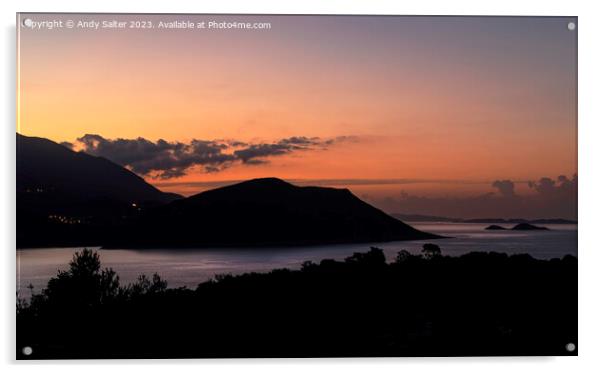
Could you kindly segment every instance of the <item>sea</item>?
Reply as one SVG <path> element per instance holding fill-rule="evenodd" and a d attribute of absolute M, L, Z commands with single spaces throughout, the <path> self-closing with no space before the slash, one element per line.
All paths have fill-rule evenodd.
<path fill-rule="evenodd" d="M 342 260 L 356 252 L 366 252 L 373 246 L 383 250 L 388 261 L 393 261 L 400 250 L 405 250 L 418 255 L 426 242 L 439 244 L 443 255 L 457 256 L 474 251 L 492 251 L 510 254 L 526 253 L 539 259 L 561 258 L 566 255 L 577 256 L 577 225 L 567 224 L 555 224 L 543 225 L 550 230 L 540 231 L 484 230 L 489 224 L 469 223 L 408 222 L 419 230 L 438 234 L 449 238 L 424 241 L 401 241 L 370 243 L 258 248 L 215 248 L 181 249 L 170 248 L 158 249 L 114 249 L 106 250 L 96 247 L 88 247 L 98 251 L 103 267 L 113 268 L 119 276 L 122 284 L 134 283 L 141 274 L 149 276 L 156 273 L 168 282 L 169 287 L 186 287 L 194 289 L 200 283 L 208 280 L 219 274 L 239 274 L 247 272 L 268 272 L 273 269 L 281 268 L 298 269 L 304 261 L 319 262 L 324 259 Z M 42 290 L 50 278 L 56 275 L 59 270 L 66 270 L 73 255 L 84 247 L 66 248 L 38 248 L 18 249 L 16 255 L 17 290 L 20 296 L 27 297 Z M 510 229 L 510 225 L 498 224 Z"/>

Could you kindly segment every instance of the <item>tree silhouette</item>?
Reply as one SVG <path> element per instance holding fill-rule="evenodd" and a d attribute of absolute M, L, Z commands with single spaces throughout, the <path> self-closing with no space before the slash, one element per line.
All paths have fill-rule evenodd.
<path fill-rule="evenodd" d="M 304 261 L 301 266 L 301 271 L 309 271 L 318 267 L 318 265 L 317 264 L 313 262 L 308 260 L 309 261 Z"/>
<path fill-rule="evenodd" d="M 421 255 L 413 255 L 402 249 L 395 263 L 387 264 L 382 250 L 375 248 L 363 253 L 355 253 L 344 261 L 325 259 L 318 264 L 305 261 L 300 270 L 276 269 L 266 273 L 226 274 L 200 284 L 196 289 L 181 288 L 167 289 L 167 283 L 158 276 L 141 275 L 136 283 L 122 288 L 116 275 L 111 269 L 102 270 L 97 253 L 89 250 L 75 255 L 67 271 L 59 272 L 45 291 L 37 292 L 28 303 L 17 301 L 17 352 L 26 346 L 33 346 L 34 356 L 18 354 L 18 358 L 134 358 L 359 356 L 576 355 L 576 350 L 567 352 L 565 345 L 577 340 L 577 258 L 569 256 L 562 259 L 540 260 L 524 254 L 510 255 L 488 252 L 470 253 L 457 257 L 443 256 L 438 245 L 426 244 Z"/>
<path fill-rule="evenodd" d="M 345 259 L 345 263 L 352 263 L 370 266 L 378 266 L 386 264 L 386 259 L 382 249 L 375 247 L 371 247 L 369 251 L 365 253 L 355 252 L 352 256 Z"/>
<path fill-rule="evenodd" d="M 398 252 L 395 262 L 398 263 L 403 263 L 407 261 L 412 257 L 411 253 L 406 250 L 402 250 Z"/>
<path fill-rule="evenodd" d="M 161 279 L 161 277 L 156 273 L 152 275 L 152 279 L 150 279 L 145 275 L 143 274 L 139 276 L 137 282 L 130 287 L 129 288 L 130 294 L 133 296 L 138 296 L 148 294 L 154 294 L 162 292 L 166 290 L 167 286 L 167 282 Z"/>
<path fill-rule="evenodd" d="M 423 245 L 422 253 L 425 259 L 432 259 L 436 257 L 440 257 L 441 255 L 441 250 L 439 246 L 435 244 L 428 243 Z"/>
<path fill-rule="evenodd" d="M 85 249 L 80 252 L 75 253 L 70 263 L 68 271 L 59 271 L 56 277 L 49 280 L 47 289 L 44 290 L 44 295 L 49 301 L 71 306 L 78 305 L 92 306 L 96 304 L 100 304 L 116 297 L 119 291 L 119 278 L 111 268 L 101 270 L 100 258 L 97 252 L 89 249 Z"/>

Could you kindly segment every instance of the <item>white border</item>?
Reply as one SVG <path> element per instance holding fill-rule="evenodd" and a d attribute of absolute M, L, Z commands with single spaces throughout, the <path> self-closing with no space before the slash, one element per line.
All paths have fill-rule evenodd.
<path fill-rule="evenodd" d="M 95 2 L 71 1 L 66 0 L 6 1 L 1 2 L 2 39 L 1 60 L 4 85 L 0 100 L 5 118 L 0 136 L 2 155 L 0 163 L 3 177 L 0 182 L 1 209 L 0 222 L 2 277 L 0 288 L 3 289 L 0 309 L 3 325 L 0 340 L 1 363 L 5 365 L 3 371 L 32 371 L 40 367 L 48 372 L 80 372 L 83 363 L 87 372 L 103 372 L 108 369 L 132 369 L 131 365 L 142 365 L 144 370 L 150 372 L 162 372 L 172 366 L 187 371 L 209 370 L 230 371 L 237 369 L 254 372 L 304 371 L 309 370 L 362 372 L 369 369 L 397 372 L 401 369 L 424 372 L 444 371 L 451 372 L 496 372 L 540 370 L 551 372 L 584 371 L 602 371 L 600 334 L 601 300 L 602 247 L 596 233 L 600 223 L 602 180 L 600 173 L 602 158 L 601 149 L 602 103 L 598 92 L 602 86 L 600 70 L 602 66 L 600 12 L 601 6 L 594 1 L 555 0 L 541 1 L 509 0 L 495 2 L 472 0 L 435 1 L 427 0 L 404 2 L 389 0 L 350 1 L 340 0 L 323 1 L 307 0 L 292 2 L 273 0 L 204 1 L 154 0 L 127 3 L 122 0 L 107 0 Z M 397 14 L 438 15 L 547 15 L 579 17 L 579 280 L 579 357 L 549 358 L 457 358 L 353 359 L 255 360 L 118 361 L 24 363 L 14 361 L 14 322 L 15 244 L 14 239 L 15 189 L 15 14 L 19 12 L 66 12 L 235 13 Z"/>

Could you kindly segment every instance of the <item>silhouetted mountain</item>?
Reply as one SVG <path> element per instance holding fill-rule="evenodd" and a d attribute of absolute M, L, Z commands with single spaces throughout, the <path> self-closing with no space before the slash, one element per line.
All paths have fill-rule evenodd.
<path fill-rule="evenodd" d="M 550 230 L 546 227 L 536 226 L 531 224 L 525 223 L 520 223 L 522 224 L 518 224 L 511 229 L 514 230 Z"/>
<path fill-rule="evenodd" d="M 55 190 L 86 198 L 106 198 L 128 202 L 168 202 L 181 197 L 174 194 L 164 193 L 147 183 L 140 177 L 119 165 L 101 157 L 97 157 L 81 152 L 75 152 L 64 146 L 43 138 L 24 136 L 17 133 L 17 191 L 41 192 Z"/>
<path fill-rule="evenodd" d="M 577 221 L 558 218 L 552 219 L 534 219 L 530 220 L 524 219 L 508 219 L 492 218 L 487 219 L 467 219 L 462 221 L 468 223 L 494 223 L 517 224 L 525 223 L 530 224 L 577 224 Z"/>
<path fill-rule="evenodd" d="M 43 138 L 25 136 L 17 134 L 16 174 L 17 210 L 17 247 L 34 246 L 84 244 L 100 244 L 108 225 L 123 224 L 125 220 L 140 213 L 140 209 L 167 203 L 181 197 L 174 194 L 163 193 L 130 171 L 104 158 L 92 156 L 85 153 L 73 151 L 64 146 Z"/>
<path fill-rule="evenodd" d="M 286 245 L 405 240 L 431 239 L 439 236 L 419 231 L 362 201 L 346 189 L 295 186 L 277 178 L 265 178 L 252 180 L 208 191 L 152 209 L 141 217 L 136 228 L 123 232 L 116 242 L 117 246 L 125 242 L 137 246 L 156 246 L 259 245 Z"/>
<path fill-rule="evenodd" d="M 486 226 L 485 230 L 505 230 L 507 229 L 503 227 L 498 225 L 491 225 L 487 227 Z"/>
<path fill-rule="evenodd" d="M 17 247 L 89 245 L 118 246 L 123 245 L 144 246 L 208 246 L 332 243 L 423 239 L 438 238 L 438 236 L 418 231 L 355 197 L 349 190 L 317 187 L 298 187 L 275 178 L 253 180 L 209 191 L 184 199 L 176 195 L 161 192 L 130 171 L 106 159 L 71 150 L 47 139 L 17 135 Z"/>
<path fill-rule="evenodd" d="M 531 224 L 525 223 L 522 223 L 518 224 L 509 230 L 549 230 L 549 228 L 540 226 L 536 226 Z M 487 227 L 486 226 L 485 230 L 505 230 L 509 229 L 498 225 L 491 225 Z"/>

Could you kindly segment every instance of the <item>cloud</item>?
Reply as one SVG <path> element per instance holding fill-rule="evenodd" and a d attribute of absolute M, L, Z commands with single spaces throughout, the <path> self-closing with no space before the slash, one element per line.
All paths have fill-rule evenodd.
<path fill-rule="evenodd" d="M 239 150 L 235 150 L 233 154 L 244 163 L 251 164 L 260 164 L 264 162 L 263 158 L 284 155 L 296 151 L 313 149 L 319 147 L 331 145 L 330 140 L 323 141 L 318 138 L 298 137 L 290 137 L 274 143 L 264 143 L 247 145 L 247 147 Z"/>
<path fill-rule="evenodd" d="M 515 190 L 516 181 L 508 180 L 496 180 L 490 185 L 498 191 L 471 196 L 461 197 L 428 197 L 412 195 L 402 191 L 396 196 L 370 198 L 369 202 L 384 210 L 392 213 L 415 214 L 439 216 L 458 218 L 524 218 L 528 219 L 545 218 L 556 218 L 577 219 L 577 175 L 570 179 L 562 175 L 555 179 L 544 177 L 535 182 L 528 182 L 529 187 L 536 193 L 517 194 Z"/>
<path fill-rule="evenodd" d="M 350 137 L 340 137 L 328 139 L 322 139 L 315 137 L 298 136 L 286 138 L 270 143 L 250 143 L 234 140 L 202 140 L 194 139 L 188 143 L 178 142 L 171 142 L 161 139 L 155 142 L 139 137 L 135 139 L 108 139 L 96 134 L 87 134 L 77 139 L 83 151 L 92 155 L 105 157 L 143 176 L 150 176 L 162 179 L 171 179 L 184 176 L 191 167 L 200 166 L 204 172 L 211 173 L 221 171 L 235 164 L 256 165 L 269 163 L 268 158 L 289 154 L 293 152 L 324 149 L 338 142 L 351 140 L 356 138 Z"/>
<path fill-rule="evenodd" d="M 497 180 L 492 183 L 492 186 L 498 190 L 502 197 L 510 198 L 516 196 L 514 189 L 514 182 L 510 180 Z"/>
<path fill-rule="evenodd" d="M 546 177 L 541 178 L 538 182 L 531 181 L 528 183 L 529 187 L 535 190 L 542 198 L 556 198 L 576 195 L 577 191 L 577 175 L 573 175 L 573 179 L 570 179 L 564 175 L 560 175 L 556 180 Z"/>
<path fill-rule="evenodd" d="M 236 160 L 232 154 L 223 153 L 228 148 L 227 144 L 211 141 L 193 140 L 189 143 L 175 142 L 168 142 L 161 139 L 155 142 L 140 137 L 135 139 L 119 139 L 111 140 L 95 134 L 87 134 L 77 140 L 82 145 L 85 152 L 96 156 L 102 156 L 128 168 L 138 174 L 146 176 L 154 172 L 158 178 L 169 179 L 183 176 L 188 168 L 198 165 L 203 166 L 211 171 L 227 167 L 229 163 Z"/>

